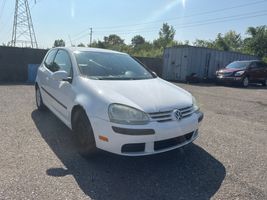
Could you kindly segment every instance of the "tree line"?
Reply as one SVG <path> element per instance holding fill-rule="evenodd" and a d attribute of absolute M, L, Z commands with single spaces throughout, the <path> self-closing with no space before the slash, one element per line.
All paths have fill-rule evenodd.
<path fill-rule="evenodd" d="M 188 41 L 180 41 L 174 40 L 175 35 L 176 31 L 172 25 L 171 27 L 168 23 L 164 23 L 159 31 L 158 38 L 152 41 L 147 41 L 143 36 L 139 35 L 134 36 L 131 40 L 131 44 L 126 44 L 124 40 L 120 36 L 116 34 L 112 34 L 103 38 L 103 40 L 93 41 L 91 47 L 101 48 L 114 50 L 123 52 L 128 53 L 134 56 L 147 57 L 162 57 L 164 48 L 169 47 L 173 47 L 181 45 L 191 45 L 195 46 L 200 47 L 204 47 L 227 51 L 232 51 L 254 55 L 258 56 L 258 57 L 267 61 L 267 26 L 248 27 L 246 33 L 246 37 L 242 38 L 240 33 L 233 30 L 231 30 L 223 34 L 219 32 L 214 40 L 205 40 L 197 39 L 191 43 Z M 54 47 L 61 46 L 65 46 L 65 41 L 61 39 L 59 40 L 55 40 Z M 85 47 L 87 45 L 81 43 L 77 46 L 81 47 Z"/>

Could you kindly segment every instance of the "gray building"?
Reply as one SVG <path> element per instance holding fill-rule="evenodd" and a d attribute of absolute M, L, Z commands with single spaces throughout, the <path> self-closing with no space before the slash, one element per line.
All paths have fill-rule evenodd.
<path fill-rule="evenodd" d="M 203 79 L 211 79 L 215 78 L 215 72 L 219 69 L 224 67 L 228 64 L 233 61 L 240 60 L 252 60 L 259 59 L 255 56 L 235 52 L 223 51 L 202 47 L 184 46 L 179 46 L 177 47 L 166 48 L 164 52 L 163 59 L 163 68 L 162 77 L 167 80 L 186 81 L 188 76 L 191 76 L 192 74 L 196 74 L 198 78 Z"/>

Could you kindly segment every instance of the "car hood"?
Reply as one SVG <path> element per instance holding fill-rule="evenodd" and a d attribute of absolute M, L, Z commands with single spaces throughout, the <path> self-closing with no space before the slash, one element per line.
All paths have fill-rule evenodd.
<path fill-rule="evenodd" d="M 240 69 L 232 68 L 225 68 L 218 71 L 221 73 L 225 73 L 234 72 L 238 71 L 245 70 L 245 68 L 238 68 Z"/>
<path fill-rule="evenodd" d="M 107 98 L 109 103 L 116 103 L 123 104 L 137 108 L 146 112 L 158 112 L 170 110 L 177 108 L 187 107 L 192 105 L 192 95 L 186 91 L 170 83 L 159 78 L 153 78 L 155 79 L 137 80 L 91 80 L 88 84 L 92 86 L 97 93 L 102 95 L 102 98 Z"/>

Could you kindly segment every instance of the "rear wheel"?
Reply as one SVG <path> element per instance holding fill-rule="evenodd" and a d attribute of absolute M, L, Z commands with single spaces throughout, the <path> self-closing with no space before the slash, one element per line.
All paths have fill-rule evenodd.
<path fill-rule="evenodd" d="M 37 85 L 35 92 L 36 99 L 36 103 L 37 109 L 42 111 L 45 110 L 46 107 L 43 102 L 40 89 Z"/>
<path fill-rule="evenodd" d="M 249 78 L 248 77 L 244 77 L 242 81 L 242 87 L 246 87 L 245 88 L 249 86 Z"/>
<path fill-rule="evenodd" d="M 88 118 L 86 112 L 81 109 L 80 109 L 74 113 L 73 120 L 73 130 L 76 135 L 76 141 L 78 150 L 81 155 L 86 157 L 91 155 L 95 154 L 97 150 L 94 135 L 93 130 L 90 122 Z"/>

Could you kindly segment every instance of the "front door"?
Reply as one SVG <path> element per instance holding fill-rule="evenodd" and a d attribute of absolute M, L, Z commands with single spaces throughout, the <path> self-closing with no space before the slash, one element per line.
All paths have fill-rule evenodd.
<path fill-rule="evenodd" d="M 64 50 L 58 50 L 53 64 L 58 70 L 56 71 L 66 71 L 69 75 L 69 80 L 61 80 L 61 81 L 50 78 L 49 85 L 49 90 L 54 101 L 53 102 L 53 107 L 56 113 L 60 115 L 64 120 L 68 121 L 71 107 L 72 107 L 72 103 L 74 100 L 75 96 L 72 83 L 73 72 L 71 60 L 68 52 Z"/>

